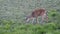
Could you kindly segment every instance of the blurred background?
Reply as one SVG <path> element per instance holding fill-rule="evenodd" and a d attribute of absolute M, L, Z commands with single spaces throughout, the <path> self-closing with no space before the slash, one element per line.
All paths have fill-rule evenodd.
<path fill-rule="evenodd" d="M 60 0 L 0 0 L 0 34 L 60 34 Z M 42 8 L 43 7 L 44 9 L 45 7 L 48 12 L 48 15 L 47 13 L 49 20 L 48 18 L 48 23 L 46 23 L 46 21 L 44 25 L 36 24 L 35 25 L 31 24 L 25 24 L 26 22 L 25 21 L 25 17 L 30 14 L 31 14 L 34 9 L 38 8 Z M 41 20 L 40 18 L 39 20 Z M 31 22 L 30 21 L 30 23 L 31 23 Z"/>

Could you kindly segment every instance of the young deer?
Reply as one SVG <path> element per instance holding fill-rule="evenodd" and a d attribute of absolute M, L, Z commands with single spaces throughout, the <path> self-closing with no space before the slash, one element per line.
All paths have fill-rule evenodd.
<path fill-rule="evenodd" d="M 30 22 L 28 21 L 32 18 L 33 19 L 32 22 L 33 24 L 34 18 L 36 18 L 36 23 L 38 23 L 38 16 L 41 16 L 42 18 L 41 22 L 43 22 L 45 17 L 46 17 L 46 21 L 48 19 L 47 12 L 45 9 L 41 8 L 42 9 L 37 9 L 32 12 L 31 15 L 27 16 L 26 18 L 26 22 Z"/>

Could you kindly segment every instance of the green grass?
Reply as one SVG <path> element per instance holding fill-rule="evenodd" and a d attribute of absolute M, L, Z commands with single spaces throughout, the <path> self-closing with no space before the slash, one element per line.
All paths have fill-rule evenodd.
<path fill-rule="evenodd" d="M 1 22 L 2 22 L 0 25 L 0 34 L 60 34 L 60 28 L 59 30 L 60 26 L 60 25 L 56 23 L 47 23 L 43 25 L 37 24 L 26 24 L 16 23 L 13 21 L 2 20 Z"/>
<path fill-rule="evenodd" d="M 0 0 L 0 34 L 60 34 L 60 12 L 59 8 L 60 10 L 59 6 L 60 7 L 59 1 L 60 2 L 59 0 L 56 1 L 54 0 L 49 1 L 49 0 L 48 1 L 44 0 L 43 2 L 43 0 L 39 2 L 35 0 L 31 0 L 31 4 L 29 0 Z M 33 11 L 33 9 L 38 8 L 36 7 L 41 7 L 41 6 L 45 7 L 45 5 L 48 12 L 48 19 L 49 17 L 48 22 L 47 24 L 46 21 L 44 25 L 38 24 L 32 24 L 28 23 L 30 24 L 25 24 L 25 17 Z M 57 11 L 58 9 L 59 11 Z M 41 3 L 40 4 L 40 2 L 41 2 Z M 55 7 L 55 8 L 54 9 L 54 7 Z M 39 19 L 39 21 L 40 21 L 40 20 Z"/>

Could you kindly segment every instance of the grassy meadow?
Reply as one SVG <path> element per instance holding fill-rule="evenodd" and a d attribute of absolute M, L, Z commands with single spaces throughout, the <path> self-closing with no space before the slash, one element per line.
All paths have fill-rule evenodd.
<path fill-rule="evenodd" d="M 0 34 L 60 34 L 60 0 L 0 0 Z M 42 7 L 47 9 L 45 10 L 49 11 L 47 13 L 48 17 L 48 21 L 47 23 L 45 19 L 44 24 L 32 24 L 31 20 L 32 21 L 31 19 L 30 22 L 28 23 L 25 22 L 25 18 L 26 16 L 31 14 L 33 10 L 37 8 L 41 8 Z M 39 23 L 41 19 L 40 20 L 40 16 L 38 19 L 39 19 Z"/>

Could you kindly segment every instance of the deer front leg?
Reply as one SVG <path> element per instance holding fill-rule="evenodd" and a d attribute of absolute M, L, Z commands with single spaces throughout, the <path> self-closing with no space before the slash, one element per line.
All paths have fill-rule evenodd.
<path fill-rule="evenodd" d="M 46 20 L 48 23 L 48 16 L 46 16 Z"/>
<path fill-rule="evenodd" d="M 46 22 L 48 22 L 48 18 L 47 14 L 44 14 L 45 19 L 46 17 Z"/>
<path fill-rule="evenodd" d="M 41 16 L 41 23 L 43 23 L 44 19 L 45 16 Z"/>

